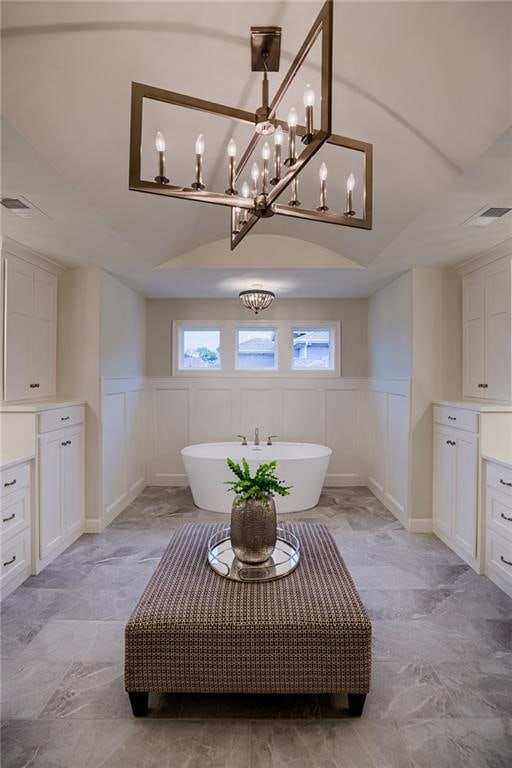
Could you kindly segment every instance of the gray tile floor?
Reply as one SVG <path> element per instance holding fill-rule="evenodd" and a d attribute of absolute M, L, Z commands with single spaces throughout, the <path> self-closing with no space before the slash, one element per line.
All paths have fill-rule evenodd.
<path fill-rule="evenodd" d="M 125 622 L 157 564 L 172 530 L 185 521 L 226 519 L 195 509 L 186 489 L 148 488 L 102 535 L 85 535 L 38 576 L 33 577 L 4 601 L 2 608 L 2 768 L 186 768 L 510 768 L 512 764 L 512 601 L 486 579 L 478 576 L 432 535 L 409 535 L 366 488 L 326 489 L 317 508 L 290 519 L 324 521 L 332 531 L 371 616 L 374 630 L 373 685 L 361 720 L 347 719 L 342 697 L 155 696 L 150 698 L 151 713 L 145 720 L 133 720 L 123 685 L 123 631 Z"/>

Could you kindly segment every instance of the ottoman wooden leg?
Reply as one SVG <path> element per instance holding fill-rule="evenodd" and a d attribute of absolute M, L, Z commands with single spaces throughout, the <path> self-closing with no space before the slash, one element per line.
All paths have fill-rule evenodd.
<path fill-rule="evenodd" d="M 141 717 L 147 714 L 148 710 L 148 702 L 149 694 L 146 692 L 129 692 L 128 694 L 130 699 L 133 715 L 137 717 Z"/>
<path fill-rule="evenodd" d="M 349 712 L 350 716 L 355 717 L 360 717 L 363 711 L 364 706 L 366 697 L 366 693 L 348 693 L 348 702 Z"/>

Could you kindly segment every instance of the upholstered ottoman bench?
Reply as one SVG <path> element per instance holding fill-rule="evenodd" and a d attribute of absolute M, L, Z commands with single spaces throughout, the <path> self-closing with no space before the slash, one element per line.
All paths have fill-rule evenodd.
<path fill-rule="evenodd" d="M 126 626 L 125 684 L 135 716 L 142 716 L 147 712 L 149 692 L 241 693 L 266 694 L 348 693 L 349 714 L 360 717 L 370 684 L 371 656 L 371 626 L 368 616 L 331 535 L 324 525 L 299 523 L 284 525 L 301 540 L 301 559 L 298 567 L 292 574 L 279 580 L 261 583 L 241 583 L 225 579 L 210 568 L 206 556 L 207 540 L 224 525 L 220 524 L 185 524 L 174 533 L 159 565 Z"/>

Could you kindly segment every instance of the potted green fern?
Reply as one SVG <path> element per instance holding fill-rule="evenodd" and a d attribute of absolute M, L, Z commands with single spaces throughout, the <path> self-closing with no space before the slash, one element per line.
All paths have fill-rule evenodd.
<path fill-rule="evenodd" d="M 238 480 L 225 482 L 236 495 L 232 508 L 230 533 L 233 550 L 238 560 L 245 563 L 255 564 L 265 562 L 273 552 L 277 537 L 277 522 L 274 495 L 287 496 L 290 492 L 290 487 L 286 486 L 275 474 L 277 461 L 260 464 L 255 474 L 251 476 L 249 464 L 243 457 L 240 465 L 228 458 L 226 462 Z"/>

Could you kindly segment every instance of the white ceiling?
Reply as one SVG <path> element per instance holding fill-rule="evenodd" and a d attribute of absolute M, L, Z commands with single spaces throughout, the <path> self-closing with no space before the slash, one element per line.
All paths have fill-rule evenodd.
<path fill-rule="evenodd" d="M 3 233 L 66 264 L 98 263 L 151 297 L 229 296 L 252 282 L 261 282 L 288 296 L 363 296 L 411 265 L 454 264 L 512 237 L 511 217 L 484 229 L 461 224 L 483 205 L 512 205 L 511 35 L 512 3 L 441 3 L 335 2 L 334 131 L 373 142 L 375 157 L 374 228 L 372 232 L 275 218 L 261 222 L 232 254 L 226 236 L 228 214 L 224 209 L 130 192 L 127 185 L 130 85 L 135 80 L 252 110 L 260 103 L 258 76 L 250 72 L 248 30 L 253 23 L 283 25 L 282 75 L 319 9 L 320 2 L 180 2 L 3 2 L 2 86 L 3 90 L 2 194 L 25 195 L 50 216 L 26 221 L 4 214 Z M 201 113 L 191 112 L 181 122 L 179 136 L 171 121 L 163 127 L 170 139 L 168 161 L 176 174 L 193 167 L 193 145 L 198 132 L 206 133 L 209 178 L 222 180 L 225 146 L 233 127 L 203 122 Z M 334 172 L 330 156 L 329 201 L 341 199 L 344 174 Z M 316 157 L 307 170 L 314 190 L 318 163 Z M 318 81 L 315 59 L 303 79 Z M 311 184 L 306 180 L 300 185 L 303 199 Z"/>

